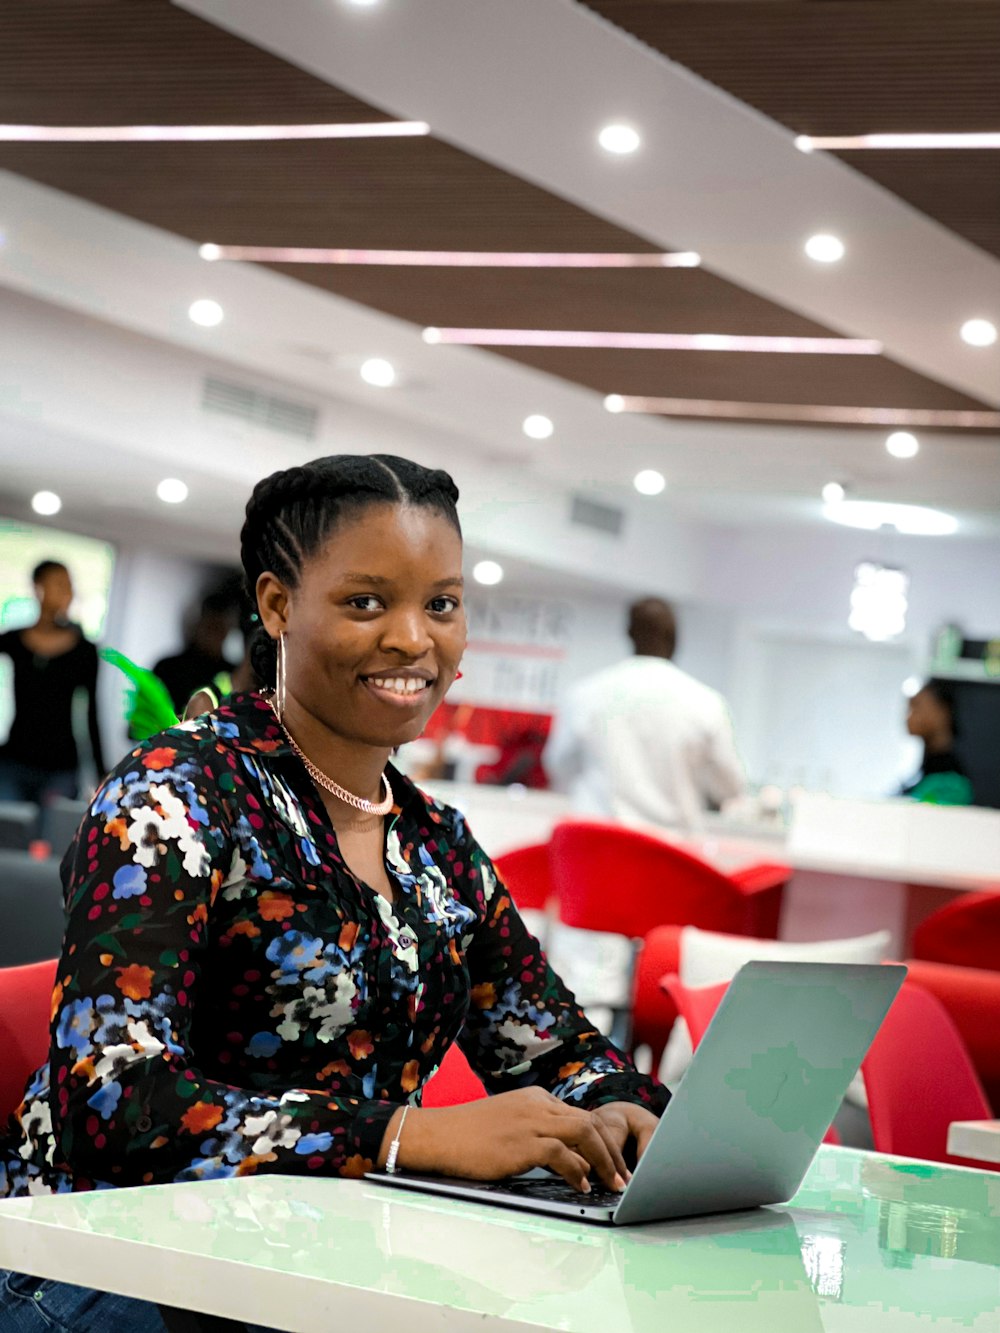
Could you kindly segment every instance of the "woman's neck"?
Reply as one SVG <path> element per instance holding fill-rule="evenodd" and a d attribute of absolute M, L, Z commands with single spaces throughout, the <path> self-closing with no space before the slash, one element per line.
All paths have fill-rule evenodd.
<path fill-rule="evenodd" d="M 284 711 L 283 724 L 298 746 L 316 767 L 328 777 L 354 795 L 375 802 L 381 801 L 384 795 L 381 778 L 390 754 L 390 746 L 373 746 L 338 736 L 289 696 Z"/>

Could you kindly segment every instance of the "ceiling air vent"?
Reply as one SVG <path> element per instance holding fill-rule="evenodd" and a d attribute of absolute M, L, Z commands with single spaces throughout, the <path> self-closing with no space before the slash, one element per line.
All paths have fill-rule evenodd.
<path fill-rule="evenodd" d="M 204 382 L 202 405 L 204 411 L 239 419 L 275 432 L 306 440 L 314 439 L 317 433 L 319 414 L 317 409 L 304 403 L 258 392 L 241 384 L 210 376 Z"/>
<path fill-rule="evenodd" d="M 575 524 L 593 529 L 614 536 L 619 536 L 623 530 L 625 515 L 621 509 L 578 496 L 572 496 L 571 522 Z"/>

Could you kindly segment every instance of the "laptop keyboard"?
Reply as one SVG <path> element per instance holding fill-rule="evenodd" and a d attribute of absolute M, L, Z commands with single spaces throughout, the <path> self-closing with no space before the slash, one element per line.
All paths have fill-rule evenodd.
<path fill-rule="evenodd" d="M 621 1200 L 622 1194 L 599 1184 L 592 1184 L 590 1195 L 582 1194 L 559 1177 L 550 1179 L 509 1179 L 497 1182 L 463 1182 L 467 1187 L 481 1192 L 529 1198 L 588 1207 L 615 1208 Z"/>

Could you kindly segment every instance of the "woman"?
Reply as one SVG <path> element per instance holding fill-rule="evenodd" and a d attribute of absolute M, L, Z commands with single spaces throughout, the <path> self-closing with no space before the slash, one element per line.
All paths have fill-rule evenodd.
<path fill-rule="evenodd" d="M 13 665 L 14 715 L 7 742 L 0 750 L 0 799 L 32 802 L 43 805 L 57 796 L 76 798 L 78 791 L 78 751 L 73 729 L 73 700 L 79 690 L 87 694 L 89 736 L 98 778 L 105 773 L 96 702 L 97 654 L 94 645 L 84 637 L 80 627 L 67 620 L 74 590 L 66 565 L 46 559 L 33 570 L 32 580 L 39 607 L 37 620 L 32 626 L 0 635 L 0 654 L 8 654 Z"/>
<path fill-rule="evenodd" d="M 357 1177 L 394 1159 L 398 1168 L 492 1179 L 544 1164 L 585 1192 L 591 1168 L 611 1189 L 624 1187 L 626 1143 L 643 1152 L 667 1097 L 592 1028 L 547 963 L 459 813 L 427 798 L 388 763 L 392 748 L 417 737 L 455 678 L 466 640 L 456 488 L 447 474 L 389 456 L 327 458 L 268 477 L 253 490 L 242 535 L 242 560 L 263 623 L 254 644 L 254 667 L 272 692 L 247 694 L 145 742 L 109 776 L 64 863 L 69 920 L 55 998 L 50 1061 L 32 1079 L 0 1160 L 0 1194 L 190 1180 L 266 1171 Z M 456 1038 L 494 1096 L 468 1105 L 421 1110 L 421 1088 Z"/>
<path fill-rule="evenodd" d="M 904 786 L 900 794 L 925 803 L 952 805 L 971 805 L 974 800 L 973 788 L 955 751 L 956 727 L 954 694 L 947 682 L 931 679 L 910 699 L 907 715 L 907 731 L 922 741 L 924 747 L 920 771 L 911 782 Z"/>

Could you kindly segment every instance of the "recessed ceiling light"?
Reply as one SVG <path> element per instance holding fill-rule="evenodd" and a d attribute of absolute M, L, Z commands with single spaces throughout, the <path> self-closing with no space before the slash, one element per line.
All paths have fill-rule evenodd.
<path fill-rule="evenodd" d="M 997 340 L 998 334 L 996 326 L 989 320 L 981 318 L 976 318 L 966 321 L 961 327 L 961 338 L 969 345 L 979 347 L 987 347 L 993 345 Z"/>
<path fill-rule="evenodd" d="M 387 360 L 378 357 L 365 360 L 360 368 L 360 376 L 366 383 L 378 387 L 390 387 L 396 382 L 396 372 L 394 366 Z"/>
<path fill-rule="evenodd" d="M 888 453 L 895 458 L 906 459 L 914 457 L 919 451 L 919 441 L 912 433 L 904 431 L 898 431 L 890 434 L 885 441 L 885 446 Z"/>
<path fill-rule="evenodd" d="M 911 698 L 917 694 L 921 688 L 922 682 L 920 678 L 915 676 L 910 676 L 905 679 L 902 684 L 902 692 L 907 698 Z"/>
<path fill-rule="evenodd" d="M 703 333 L 672 333 L 574 330 L 491 328 L 435 328 L 423 331 L 424 340 L 438 344 L 498 346 L 593 348 L 787 354 L 858 355 L 881 355 L 884 346 L 876 340 L 867 339 Z"/>
<path fill-rule="evenodd" d="M 885 527 L 895 528 L 900 534 L 915 535 L 950 535 L 958 529 L 958 522 L 953 516 L 942 511 L 922 506 L 883 502 L 846 499 L 824 508 L 824 517 L 841 525 L 872 531 Z"/>
<path fill-rule="evenodd" d="M 212 262 L 218 260 L 222 257 L 222 248 L 216 244 L 207 242 L 199 246 L 199 256 L 204 260 Z"/>
<path fill-rule="evenodd" d="M 599 145 L 606 151 L 618 155 L 626 155 L 634 152 L 640 147 L 641 139 L 637 131 L 631 126 L 621 123 L 612 123 L 603 127 L 598 136 Z"/>
<path fill-rule="evenodd" d="M 473 569 L 473 577 L 475 581 L 483 585 L 495 585 L 501 582 L 504 576 L 503 567 L 498 563 L 491 560 L 484 560 L 478 562 Z"/>
<path fill-rule="evenodd" d="M 32 510 L 40 515 L 49 516 L 56 514 L 61 510 L 62 502 L 60 498 L 56 493 L 46 490 L 38 491 L 32 498 L 31 503 Z"/>
<path fill-rule="evenodd" d="M 188 497 L 189 489 L 185 482 L 176 478 L 168 478 L 160 481 L 157 487 L 156 494 L 161 501 L 171 504 L 183 503 Z"/>
<path fill-rule="evenodd" d="M 909 132 L 878 133 L 853 136 L 816 136 L 798 135 L 795 140 L 795 145 L 800 151 L 809 152 L 816 150 L 839 151 L 879 150 L 944 149 L 994 149 L 1000 147 L 1000 132 L 988 131 L 984 132 L 945 132 L 939 133 Z"/>
<path fill-rule="evenodd" d="M 825 263 L 834 263 L 842 259 L 845 253 L 845 246 L 839 238 L 831 234 L 822 233 L 813 235 L 806 241 L 804 249 L 807 255 L 816 262 Z"/>
<path fill-rule="evenodd" d="M 1000 430 L 1000 412 L 958 409 L 921 409 L 776 403 L 676 398 L 613 394 L 605 397 L 604 404 L 608 411 L 653 415 L 721 419 L 832 423 L 865 426 L 917 426 Z"/>
<path fill-rule="evenodd" d="M 379 0 L 346 0 L 349 6 L 360 8 L 366 8 L 375 7 L 379 2 Z"/>
<path fill-rule="evenodd" d="M 204 327 L 213 327 L 221 323 L 224 317 L 224 311 L 219 303 L 211 299 L 200 299 L 193 302 L 189 308 L 188 315 L 192 322 Z"/>
<path fill-rule="evenodd" d="M 822 488 L 821 494 L 823 501 L 829 504 L 837 503 L 841 501 L 845 498 L 846 492 L 845 487 L 839 482 L 832 481 L 825 484 Z"/>
<path fill-rule="evenodd" d="M 221 258 L 231 261 L 298 263 L 316 265 L 496 268 L 567 268 L 571 269 L 697 267 L 702 263 L 698 252 L 566 252 L 398 250 L 227 245 L 211 246 L 212 254 L 202 257 Z"/>
<path fill-rule="evenodd" d="M 251 141 L 418 136 L 429 134 L 431 127 L 424 121 L 390 121 L 376 122 L 283 124 L 273 125 L 263 124 L 64 126 L 47 126 L 20 124 L 0 124 L 0 142 L 130 142 Z"/>
<path fill-rule="evenodd" d="M 635 477 L 633 483 L 636 490 L 641 494 L 649 496 L 659 495 L 665 489 L 666 480 L 660 472 L 650 469 L 640 471 Z"/>
<path fill-rule="evenodd" d="M 550 438 L 554 431 L 554 425 L 551 419 L 544 415 L 537 414 L 527 416 L 522 425 L 523 432 L 530 438 L 537 440 L 542 440 Z"/>

